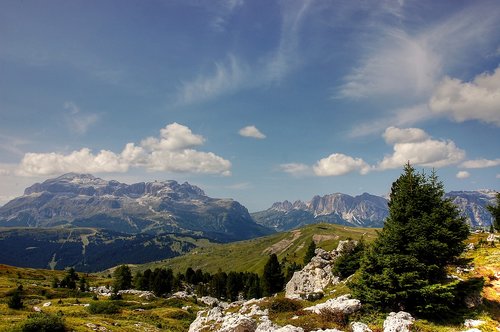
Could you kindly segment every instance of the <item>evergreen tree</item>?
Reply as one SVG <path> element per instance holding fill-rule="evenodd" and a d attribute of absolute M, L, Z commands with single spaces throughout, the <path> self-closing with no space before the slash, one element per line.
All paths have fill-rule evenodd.
<path fill-rule="evenodd" d="M 315 255 L 316 245 L 314 241 L 312 239 L 308 246 L 306 253 L 304 257 L 304 262 L 303 260 L 304 266 L 308 264 Z"/>
<path fill-rule="evenodd" d="M 500 232 L 500 192 L 497 192 L 496 195 L 496 206 L 488 206 L 487 208 L 491 214 L 493 218 L 493 225 L 494 229 L 498 232 Z"/>
<path fill-rule="evenodd" d="M 79 289 L 81 292 L 85 292 L 86 291 L 88 286 L 87 283 L 86 279 L 83 276 L 81 279 L 80 277 L 79 285 Z"/>
<path fill-rule="evenodd" d="M 281 267 L 278 260 L 276 254 L 271 254 L 264 268 L 263 278 L 262 276 L 263 291 L 264 295 L 269 296 L 275 293 L 282 291 L 284 286 L 284 276 L 281 270 Z"/>
<path fill-rule="evenodd" d="M 389 206 L 389 215 L 382 230 L 370 249 L 366 251 L 361 263 L 360 272 L 351 285 L 353 295 L 363 302 L 388 310 L 405 310 L 428 315 L 446 313 L 460 300 L 458 294 L 458 282 L 446 283 L 446 266 L 454 261 L 465 249 L 464 241 L 469 235 L 468 227 L 455 206 L 448 199 L 444 199 L 444 191 L 442 183 L 438 181 L 434 171 L 430 177 L 419 173 L 408 163 L 403 174 L 392 184 Z"/>
<path fill-rule="evenodd" d="M 351 247 L 346 248 L 342 255 L 336 259 L 334 265 L 332 269 L 332 273 L 342 279 L 344 279 L 355 273 L 359 269 L 361 260 L 366 246 L 363 239 L 362 239 Z"/>
<path fill-rule="evenodd" d="M 113 284 L 113 288 L 114 292 L 118 292 L 120 290 L 124 290 L 132 288 L 132 274 L 130 268 L 126 265 L 122 265 L 115 269 L 115 270 L 113 274 L 114 280 Z"/>
<path fill-rule="evenodd" d="M 12 295 L 8 301 L 8 307 L 12 309 L 21 309 L 23 306 L 23 304 L 21 296 L 21 292 L 18 290 L 16 290 Z"/>
<path fill-rule="evenodd" d="M 76 281 L 80 280 L 78 275 L 75 271 L 74 268 L 69 268 L 66 275 L 60 283 L 60 287 L 64 288 L 75 289 L 76 289 Z"/>

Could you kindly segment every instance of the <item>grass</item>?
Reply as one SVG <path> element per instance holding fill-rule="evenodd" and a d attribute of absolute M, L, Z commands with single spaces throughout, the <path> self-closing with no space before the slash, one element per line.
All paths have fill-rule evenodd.
<path fill-rule="evenodd" d="M 133 266 L 133 270 L 144 270 L 148 268 L 153 269 L 159 267 L 171 267 L 175 272 L 185 272 L 188 267 L 195 269 L 201 269 L 205 272 L 215 273 L 220 269 L 224 271 L 249 272 L 262 273 L 269 254 L 276 253 L 281 261 L 284 257 L 291 262 L 302 263 L 308 244 L 314 237 L 317 242 L 317 247 L 327 250 L 332 250 L 336 248 L 339 241 L 349 238 L 358 239 L 363 236 L 367 242 L 373 241 L 377 235 L 377 229 L 369 228 L 355 228 L 329 224 L 313 224 L 297 230 L 275 234 L 255 239 L 224 244 L 207 244 L 203 247 L 194 249 L 190 252 L 181 256 L 156 262 Z"/>

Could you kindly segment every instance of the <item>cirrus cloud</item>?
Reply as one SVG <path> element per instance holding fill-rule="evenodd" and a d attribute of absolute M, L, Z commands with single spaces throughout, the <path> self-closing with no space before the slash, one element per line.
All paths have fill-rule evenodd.
<path fill-rule="evenodd" d="M 201 152 L 192 148 L 201 145 L 206 141 L 201 135 L 196 135 L 187 127 L 177 123 L 173 123 L 160 130 L 160 138 L 149 137 L 141 141 L 139 145 L 128 142 L 119 154 L 108 150 L 102 150 L 95 154 L 90 149 L 85 148 L 65 154 L 53 152 L 47 153 L 26 153 L 17 167 L 15 172 L 19 175 L 24 176 L 51 175 L 69 172 L 85 172 L 94 173 L 117 172 L 127 172 L 131 167 L 144 168 L 149 171 L 200 173 L 230 175 L 231 162 L 211 152 Z"/>

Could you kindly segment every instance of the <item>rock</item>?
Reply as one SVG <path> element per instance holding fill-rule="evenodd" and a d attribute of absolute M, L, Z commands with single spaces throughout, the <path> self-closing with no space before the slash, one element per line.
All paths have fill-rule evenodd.
<path fill-rule="evenodd" d="M 238 314 L 231 314 L 226 316 L 219 331 L 222 332 L 254 332 L 258 324 L 252 319 L 244 315 Z"/>
<path fill-rule="evenodd" d="M 155 295 L 153 292 L 149 291 L 144 291 L 133 289 L 129 289 L 127 290 L 122 290 L 118 291 L 118 294 L 128 294 L 135 295 L 141 298 L 145 298 L 147 300 L 151 300 L 157 297 Z"/>
<path fill-rule="evenodd" d="M 485 323 L 485 321 L 481 320 L 476 320 L 468 319 L 464 321 L 464 326 L 468 328 L 472 328 L 477 327 Z"/>
<path fill-rule="evenodd" d="M 205 326 L 210 326 L 211 322 L 214 323 L 222 323 L 224 315 L 221 307 L 217 306 L 207 311 L 199 311 L 195 320 L 191 324 L 189 328 L 189 332 L 196 332 L 202 330 Z"/>
<path fill-rule="evenodd" d="M 366 324 L 359 322 L 352 322 L 351 325 L 351 331 L 354 332 L 372 332 L 372 331 Z"/>
<path fill-rule="evenodd" d="M 184 306 L 180 309 L 187 311 L 193 307 L 191 306 Z"/>
<path fill-rule="evenodd" d="M 51 302 L 47 302 L 43 304 L 43 307 L 48 307 L 52 305 L 52 303 Z"/>
<path fill-rule="evenodd" d="M 330 299 L 323 303 L 317 304 L 317 305 L 305 308 L 302 310 L 311 311 L 318 314 L 323 310 L 334 310 L 343 312 L 345 314 L 351 314 L 361 309 L 361 302 L 356 299 L 351 299 L 349 294 L 332 299 Z"/>
<path fill-rule="evenodd" d="M 414 319 L 409 313 L 403 311 L 397 312 L 399 313 L 391 312 L 384 322 L 383 326 L 384 328 L 383 332 L 410 332 L 410 327 L 413 325 Z"/>
<path fill-rule="evenodd" d="M 345 240 L 347 241 L 340 241 L 337 249 L 330 252 L 320 248 L 316 249 L 315 255 L 307 265 L 300 271 L 295 272 L 291 279 L 287 284 L 285 288 L 285 297 L 292 299 L 304 299 L 314 301 L 323 297 L 325 288 L 329 285 L 339 283 L 339 279 L 332 274 L 331 270 L 335 260 L 343 253 L 356 244 L 356 241 Z"/>
<path fill-rule="evenodd" d="M 216 298 L 208 296 L 204 296 L 200 299 L 200 303 L 201 302 L 209 306 L 214 306 L 218 305 L 220 301 Z"/>
<path fill-rule="evenodd" d="M 312 331 L 310 332 L 344 332 L 340 330 L 333 328 L 335 329 L 323 329 L 325 330 L 321 329 Z"/>
<path fill-rule="evenodd" d="M 42 312 L 41 308 L 37 306 L 34 306 L 33 309 L 33 311 L 38 312 Z"/>
<path fill-rule="evenodd" d="M 466 250 L 469 251 L 476 249 L 475 248 L 475 247 L 474 243 L 470 243 L 466 246 Z"/>
<path fill-rule="evenodd" d="M 496 241 L 496 237 L 495 234 L 491 233 L 490 233 L 487 238 L 486 241 L 489 242 L 490 242 L 494 243 Z"/>
<path fill-rule="evenodd" d="M 473 328 L 465 330 L 462 332 L 482 332 L 480 329 L 476 328 Z"/>

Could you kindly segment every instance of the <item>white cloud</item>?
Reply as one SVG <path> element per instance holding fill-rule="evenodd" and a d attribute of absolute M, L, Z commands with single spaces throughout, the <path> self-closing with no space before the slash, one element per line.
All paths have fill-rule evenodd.
<path fill-rule="evenodd" d="M 266 137 L 261 131 L 254 126 L 252 124 L 251 126 L 247 126 L 239 130 L 238 134 L 244 137 L 249 137 L 259 139 L 265 139 Z"/>
<path fill-rule="evenodd" d="M 461 179 L 465 179 L 470 177 L 470 173 L 466 171 L 460 171 L 456 174 L 456 178 Z"/>
<path fill-rule="evenodd" d="M 400 143 L 404 143 L 419 142 L 427 139 L 428 137 L 427 133 L 423 130 L 418 128 L 408 128 L 402 129 L 394 127 L 388 127 L 385 131 L 383 135 L 385 141 L 389 144 Z"/>
<path fill-rule="evenodd" d="M 395 96 L 403 94 L 410 96 L 417 96 L 427 93 L 433 86 L 441 71 L 440 59 L 424 38 L 418 36 L 414 37 L 399 29 L 386 29 L 380 32 L 384 37 L 376 42 L 372 51 L 362 59 L 360 65 L 353 69 L 344 79 L 344 84 L 339 87 L 335 97 L 360 98 L 391 95 Z"/>
<path fill-rule="evenodd" d="M 86 133 L 89 127 L 94 124 L 99 120 L 99 116 L 96 114 L 86 114 L 82 113 L 79 107 L 75 103 L 71 102 L 65 102 L 64 107 L 68 112 L 65 117 L 68 125 L 70 129 L 77 134 L 81 135 Z"/>
<path fill-rule="evenodd" d="M 430 100 L 429 105 L 431 110 L 439 114 L 446 114 L 458 122 L 463 122 L 469 120 L 478 120 L 500 126 L 500 67 L 498 67 L 492 74 L 484 73 L 477 76 L 470 82 L 463 82 L 458 79 L 448 77 L 444 78 L 436 88 L 433 95 Z"/>
<path fill-rule="evenodd" d="M 370 166 L 364 161 L 360 158 L 355 158 L 342 154 L 338 153 L 334 153 L 329 156 L 318 161 L 313 167 L 314 173 L 318 176 L 337 176 L 346 174 L 354 171 L 358 171 L 362 174 L 367 174 L 370 170 Z"/>
<path fill-rule="evenodd" d="M 311 170 L 311 168 L 307 165 L 299 163 L 288 163 L 284 164 L 281 164 L 280 167 L 281 170 L 289 174 L 296 176 L 302 176 L 310 174 Z"/>
<path fill-rule="evenodd" d="M 205 140 L 202 136 L 193 134 L 191 130 L 187 127 L 173 122 L 161 130 L 160 138 L 149 137 L 143 140 L 138 147 L 133 143 L 127 143 L 121 153 L 103 150 L 96 154 L 86 147 L 68 154 L 54 153 L 29 153 L 25 154 L 15 172 L 22 176 L 52 175 L 68 172 L 87 172 L 92 173 L 115 172 L 126 172 L 132 167 L 141 167 L 151 171 L 203 173 L 230 175 L 231 162 L 211 152 L 200 152 L 191 148 L 202 144 Z"/>
<path fill-rule="evenodd" d="M 500 179 L 500 174 L 497 174 L 496 177 L 498 179 Z"/>
<path fill-rule="evenodd" d="M 468 160 L 462 163 L 460 167 L 472 169 L 477 168 L 484 168 L 500 166 L 500 158 L 493 160 L 484 159 Z"/>
<path fill-rule="evenodd" d="M 458 163 L 465 158 L 465 151 L 457 147 L 453 141 L 449 140 L 435 140 L 431 138 L 424 132 L 417 128 L 402 129 L 394 128 L 388 132 L 399 133 L 409 132 L 414 134 L 410 142 L 405 136 L 392 135 L 390 143 L 394 144 L 393 149 L 394 151 L 392 155 L 385 156 L 378 166 L 380 170 L 399 168 L 409 161 L 411 164 L 427 167 L 442 167 Z"/>

